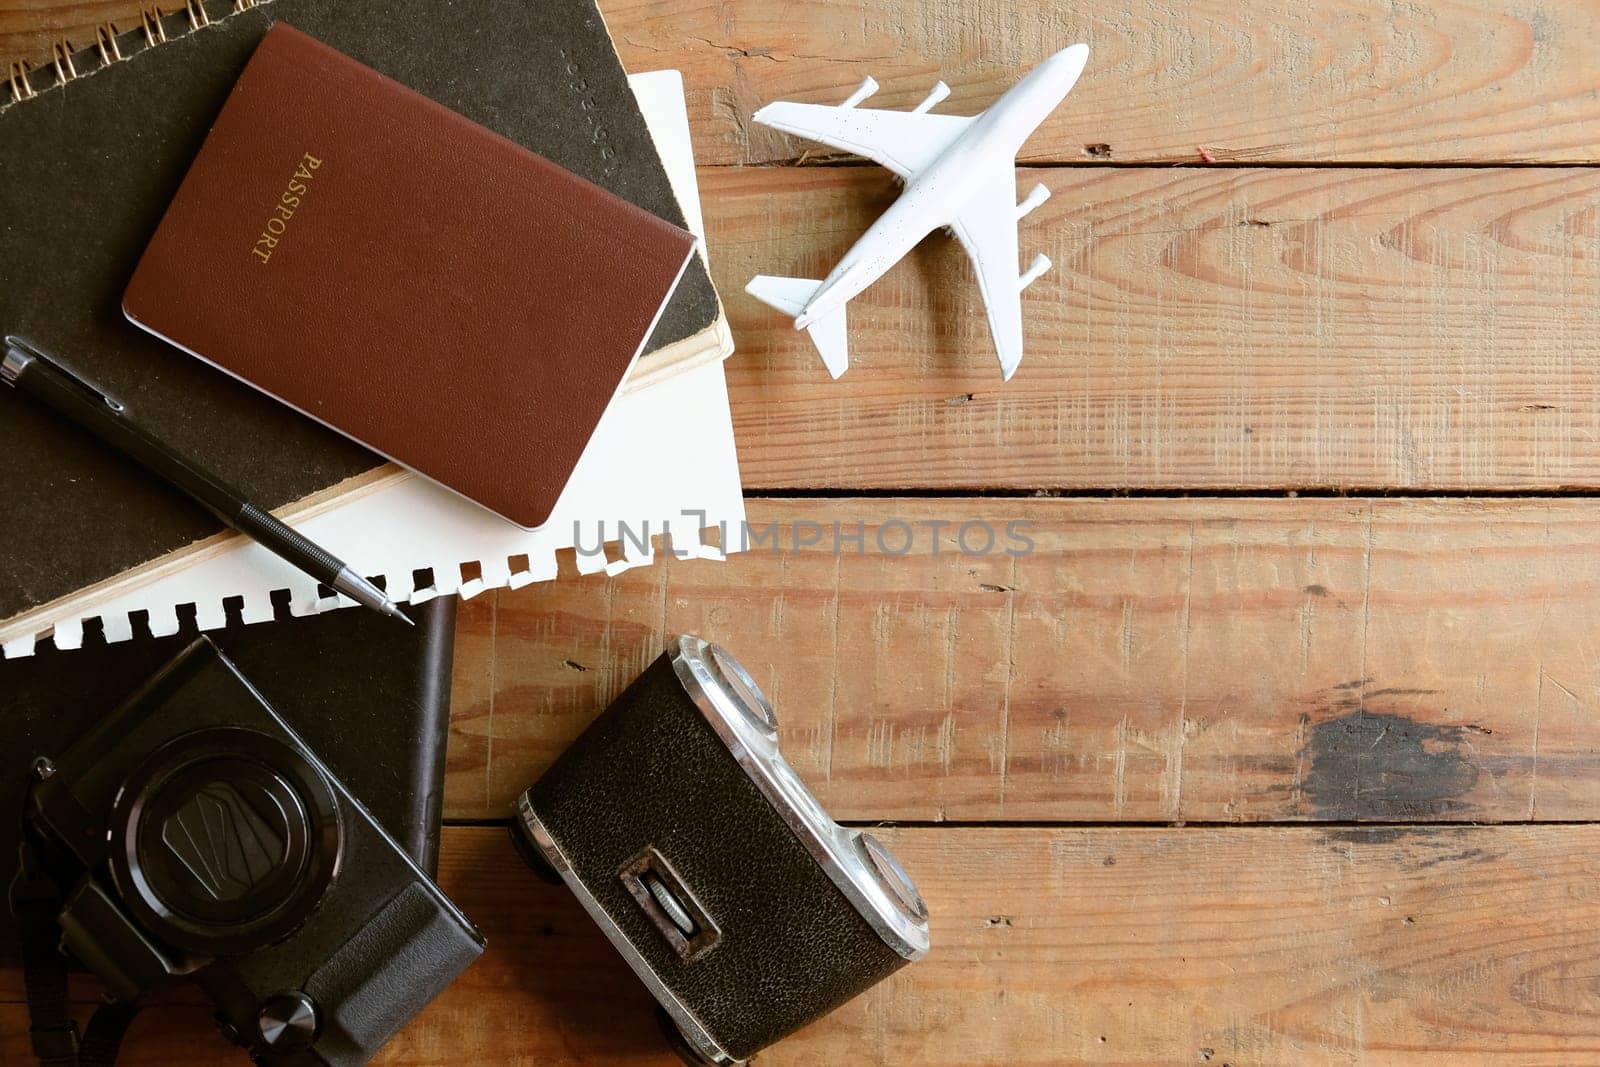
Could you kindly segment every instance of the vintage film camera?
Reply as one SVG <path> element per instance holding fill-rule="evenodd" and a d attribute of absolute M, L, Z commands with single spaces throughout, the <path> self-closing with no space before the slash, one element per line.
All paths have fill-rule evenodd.
<path fill-rule="evenodd" d="M 564 881 L 659 1002 L 672 1046 L 690 1064 L 736 1064 L 925 955 L 929 945 L 926 907 L 913 883 L 886 848 L 870 835 L 832 822 L 779 753 L 776 716 L 749 674 L 725 651 L 696 637 L 679 637 L 519 800 L 513 833 L 530 865 Z"/>
<path fill-rule="evenodd" d="M 114 713 L 65 751 L 37 761 L 25 817 L 22 870 L 12 890 L 12 907 L 25 922 L 59 924 L 61 947 L 100 977 L 111 996 L 126 1004 L 159 983 L 182 975 L 201 985 L 215 1005 L 221 1030 L 263 1064 L 361 1065 L 483 952 L 480 934 L 209 641 L 197 640 Z"/>

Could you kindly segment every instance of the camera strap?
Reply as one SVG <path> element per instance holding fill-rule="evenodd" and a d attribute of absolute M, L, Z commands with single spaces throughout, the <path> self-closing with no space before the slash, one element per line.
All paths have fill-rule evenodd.
<path fill-rule="evenodd" d="M 81 1038 L 71 1013 L 68 962 L 60 947 L 58 920 L 62 904 L 59 889 L 46 870 L 38 846 L 24 833 L 19 849 L 19 872 L 11 890 L 11 909 L 20 923 L 26 996 L 30 1017 L 30 1033 L 34 1055 L 43 1067 L 113 1067 L 123 1038 L 139 1009 L 133 1004 L 112 1000 L 97 1008 Z"/>

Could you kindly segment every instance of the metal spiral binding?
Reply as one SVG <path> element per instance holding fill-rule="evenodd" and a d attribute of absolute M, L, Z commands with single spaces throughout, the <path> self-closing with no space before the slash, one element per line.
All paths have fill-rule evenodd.
<path fill-rule="evenodd" d="M 127 58 L 119 39 L 121 34 L 114 22 L 107 21 L 96 27 L 94 49 L 100 64 L 94 69 L 102 69 Z M 36 97 L 38 93 L 29 76 L 37 71 L 26 59 L 9 62 L 5 86 L 9 90 L 10 102 L 19 102 Z M 64 37 L 52 44 L 51 63 L 57 85 L 64 85 L 80 76 L 75 57 L 77 53 L 70 41 Z M 158 4 L 149 4 L 139 10 L 140 28 L 147 48 L 169 41 L 164 12 Z M 215 24 L 203 0 L 185 0 L 185 14 L 191 30 L 196 31 Z M 259 0 L 233 0 L 230 14 L 240 14 L 258 6 Z"/>
<path fill-rule="evenodd" d="M 37 95 L 29 81 L 28 75 L 32 65 L 25 61 L 19 60 L 10 64 L 9 73 L 9 85 L 13 101 L 19 102 Z"/>
<path fill-rule="evenodd" d="M 148 46 L 153 47 L 168 40 L 163 20 L 163 15 L 158 7 L 149 7 L 141 10 L 140 14 L 143 32 Z"/>
<path fill-rule="evenodd" d="M 102 68 L 108 67 L 113 63 L 125 58 L 121 50 L 118 40 L 119 33 L 114 23 L 108 21 L 96 28 L 96 50 L 101 60 Z"/>
<path fill-rule="evenodd" d="M 79 76 L 72 59 L 73 49 L 70 43 L 65 37 L 52 44 L 52 62 L 58 84 L 63 85 Z"/>

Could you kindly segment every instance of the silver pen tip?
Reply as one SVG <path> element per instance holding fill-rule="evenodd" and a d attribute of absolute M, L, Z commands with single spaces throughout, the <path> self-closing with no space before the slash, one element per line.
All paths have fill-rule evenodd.
<path fill-rule="evenodd" d="M 415 625 L 380 588 L 345 565 L 331 583 L 334 589 L 363 605 L 400 620 L 410 625 Z"/>

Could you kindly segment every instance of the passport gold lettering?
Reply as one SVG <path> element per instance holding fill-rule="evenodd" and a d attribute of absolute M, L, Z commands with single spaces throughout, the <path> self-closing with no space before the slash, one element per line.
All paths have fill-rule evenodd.
<path fill-rule="evenodd" d="M 273 205 L 262 231 L 252 249 L 252 255 L 264 264 L 268 263 L 284 238 L 291 222 L 302 205 L 317 172 L 323 164 L 323 160 L 307 152 L 297 163 L 292 177 L 277 202 Z"/>

